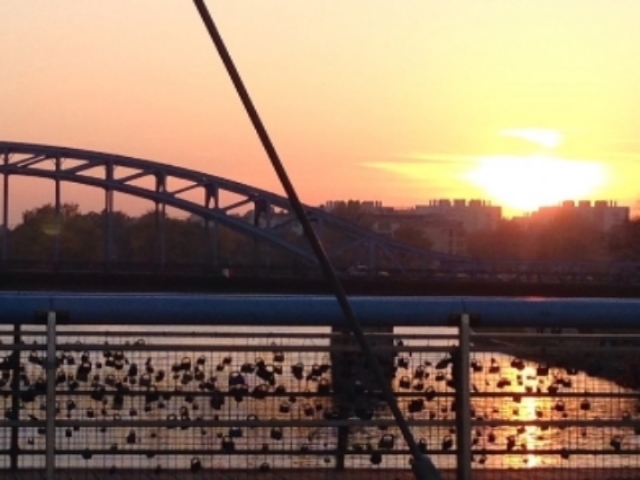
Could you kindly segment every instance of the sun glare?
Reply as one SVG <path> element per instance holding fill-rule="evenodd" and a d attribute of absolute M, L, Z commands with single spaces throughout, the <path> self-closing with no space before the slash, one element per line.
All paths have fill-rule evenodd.
<path fill-rule="evenodd" d="M 606 182 L 607 171 L 604 165 L 600 163 L 556 158 L 548 155 L 536 155 L 532 156 L 500 156 L 479 158 L 477 167 L 464 176 L 484 190 L 488 196 L 508 210 L 527 212 L 535 210 L 540 206 L 557 204 L 564 200 L 589 198 L 597 188 Z"/>
<path fill-rule="evenodd" d="M 563 135 L 557 131 L 553 130 L 534 128 L 528 128 L 524 129 L 511 129 L 503 130 L 499 133 L 504 136 L 519 138 L 539 145 L 549 149 L 557 147 L 563 141 Z"/>

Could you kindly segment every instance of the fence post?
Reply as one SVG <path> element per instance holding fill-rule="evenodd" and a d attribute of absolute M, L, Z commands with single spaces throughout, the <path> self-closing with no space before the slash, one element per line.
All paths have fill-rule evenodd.
<path fill-rule="evenodd" d="M 56 311 L 49 311 L 47 314 L 47 345 L 46 368 L 46 385 L 47 389 L 46 402 L 46 480 L 54 480 L 55 476 L 55 443 L 56 389 L 56 369 L 57 365 L 56 358 Z"/>
<path fill-rule="evenodd" d="M 456 404 L 457 480 L 471 480 L 471 474 L 471 409 L 470 386 L 471 382 L 470 375 L 470 314 L 461 314 L 459 325 L 459 344 L 453 362 L 453 374 L 456 386 L 455 400 Z"/>

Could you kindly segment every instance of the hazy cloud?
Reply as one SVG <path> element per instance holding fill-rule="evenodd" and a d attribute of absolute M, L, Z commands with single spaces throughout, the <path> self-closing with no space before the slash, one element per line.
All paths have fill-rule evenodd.
<path fill-rule="evenodd" d="M 561 143 L 564 137 L 561 133 L 555 130 L 535 128 L 526 128 L 522 129 L 509 129 L 501 130 L 500 133 L 503 136 L 513 137 L 535 143 L 546 148 L 555 148 Z"/>
<path fill-rule="evenodd" d="M 454 154 L 420 154 L 401 154 L 392 156 L 390 160 L 366 162 L 360 164 L 361 166 L 377 168 L 381 165 L 397 164 L 414 165 L 444 165 L 467 164 L 470 162 L 475 161 L 476 157 L 470 155 Z"/>

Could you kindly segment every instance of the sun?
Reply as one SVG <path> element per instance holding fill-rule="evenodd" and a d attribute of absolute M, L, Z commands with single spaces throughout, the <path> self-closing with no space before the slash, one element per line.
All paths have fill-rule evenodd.
<path fill-rule="evenodd" d="M 602 185 L 607 182 L 607 169 L 602 163 L 558 158 L 551 155 L 543 154 L 526 156 L 499 156 L 483 157 L 479 159 L 477 167 L 465 174 L 466 179 L 482 188 L 488 196 L 508 210 L 523 212 L 529 212 L 546 205 L 554 205 L 564 200 L 589 198 Z"/>

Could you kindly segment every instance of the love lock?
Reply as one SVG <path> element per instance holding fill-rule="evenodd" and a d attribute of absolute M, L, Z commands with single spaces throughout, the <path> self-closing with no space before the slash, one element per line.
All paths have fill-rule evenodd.
<path fill-rule="evenodd" d="M 383 449 L 390 449 L 394 448 L 395 439 L 394 435 L 390 434 L 384 434 L 380 439 L 378 444 L 378 448 Z"/>
<path fill-rule="evenodd" d="M 329 380 L 325 378 L 321 378 L 318 384 L 317 391 L 320 394 L 327 394 L 331 392 L 331 384 Z"/>
<path fill-rule="evenodd" d="M 235 450 L 235 443 L 230 437 L 226 436 L 224 436 L 221 443 L 222 450 L 227 452 L 231 452 Z"/>
<path fill-rule="evenodd" d="M 427 443 L 426 439 L 422 438 L 420 438 L 418 444 L 418 451 L 419 449 L 420 453 L 425 454 L 427 450 Z"/>
<path fill-rule="evenodd" d="M 284 437 L 283 436 L 282 428 L 278 427 L 272 427 L 270 435 L 271 439 L 276 440 L 280 440 Z"/>
<path fill-rule="evenodd" d="M 198 457 L 193 457 L 191 460 L 190 464 L 190 468 L 191 472 L 196 472 L 200 471 L 202 467 L 201 462 Z"/>

